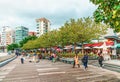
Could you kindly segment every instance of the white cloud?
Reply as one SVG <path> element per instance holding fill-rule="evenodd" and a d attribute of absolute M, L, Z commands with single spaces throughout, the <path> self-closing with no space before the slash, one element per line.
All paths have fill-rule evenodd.
<path fill-rule="evenodd" d="M 30 30 L 34 30 L 36 29 L 36 25 L 35 20 L 37 18 L 44 17 L 48 18 L 51 22 L 52 24 L 51 29 L 53 26 L 53 30 L 55 28 L 59 28 L 63 23 L 71 18 L 75 18 L 76 19 L 81 17 L 92 16 L 93 11 L 97 8 L 93 5 L 93 4 L 88 1 L 90 0 L 0 0 L 0 27 L 4 26 L 4 25 L 13 27 L 20 26 L 22 25 L 30 28 Z M 56 27 L 57 26 L 59 27 Z"/>

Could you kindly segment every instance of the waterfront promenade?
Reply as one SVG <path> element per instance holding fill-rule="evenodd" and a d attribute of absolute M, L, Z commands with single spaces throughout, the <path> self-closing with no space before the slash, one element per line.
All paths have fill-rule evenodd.
<path fill-rule="evenodd" d="M 38 63 L 30 63 L 29 60 L 31 59 L 26 59 L 25 62 L 25 64 L 21 64 L 20 62 L 20 58 L 18 56 L 18 58 L 14 60 L 8 64 L 0 68 L 0 82 L 120 82 L 120 73 L 115 72 L 104 69 L 90 65 L 89 66 L 86 72 L 85 69 L 84 71 L 82 64 L 80 68 L 72 68 L 72 66 L 71 64 L 61 63 L 63 62 L 58 62 L 54 63 L 48 60 L 42 60 Z"/>

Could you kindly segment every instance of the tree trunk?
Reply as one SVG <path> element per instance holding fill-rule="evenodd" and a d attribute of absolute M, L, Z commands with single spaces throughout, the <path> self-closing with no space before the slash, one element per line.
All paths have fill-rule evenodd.
<path fill-rule="evenodd" d="M 74 52 L 76 53 L 77 52 L 76 47 L 77 45 L 75 41 L 74 46 Z"/>
<path fill-rule="evenodd" d="M 82 41 L 82 53 L 84 56 L 84 46 Z"/>

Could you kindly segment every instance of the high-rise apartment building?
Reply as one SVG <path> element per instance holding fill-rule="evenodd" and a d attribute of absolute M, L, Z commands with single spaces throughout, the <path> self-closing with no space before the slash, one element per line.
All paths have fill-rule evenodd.
<path fill-rule="evenodd" d="M 39 18 L 41 19 L 36 19 L 37 25 L 37 35 L 38 37 L 45 33 L 49 32 L 50 30 L 50 21 L 45 18 Z"/>
<path fill-rule="evenodd" d="M 27 28 L 23 26 L 18 26 L 20 27 L 16 27 L 15 32 L 15 43 L 19 43 L 21 41 L 26 37 L 28 36 L 28 28 Z"/>
<path fill-rule="evenodd" d="M 3 28 L 2 26 L 1 37 L 1 45 L 4 46 L 6 45 L 6 30 L 8 27 L 9 26 L 4 26 Z"/>
<path fill-rule="evenodd" d="M 1 39 L 1 44 L 2 46 L 6 46 L 15 42 L 15 36 L 14 38 L 15 34 L 15 33 L 13 29 L 8 26 L 4 26 L 3 28 L 2 26 Z"/>
<path fill-rule="evenodd" d="M 15 32 L 12 28 L 8 28 L 7 30 L 6 28 L 6 45 L 7 45 L 11 44 L 15 42 Z"/>

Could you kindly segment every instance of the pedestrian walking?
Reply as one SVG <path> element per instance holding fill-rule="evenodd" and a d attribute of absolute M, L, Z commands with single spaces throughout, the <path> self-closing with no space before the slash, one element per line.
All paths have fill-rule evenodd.
<path fill-rule="evenodd" d="M 98 61 L 101 68 L 103 65 L 103 63 L 102 63 L 104 59 L 103 58 L 102 54 L 101 53 L 98 57 Z"/>
<path fill-rule="evenodd" d="M 37 55 L 35 51 L 33 54 L 33 62 L 36 63 L 36 57 Z"/>
<path fill-rule="evenodd" d="M 75 68 L 75 65 L 78 65 L 78 69 L 80 67 L 78 54 L 76 53 L 75 53 L 73 65 L 73 68 Z"/>
<path fill-rule="evenodd" d="M 37 55 L 37 63 L 40 62 L 41 56 L 40 52 L 38 50 Z"/>
<path fill-rule="evenodd" d="M 23 52 L 21 56 L 20 55 L 21 64 L 24 64 L 24 59 L 25 61 L 24 54 Z"/>
<path fill-rule="evenodd" d="M 16 56 L 19 56 L 19 54 L 17 50 L 15 53 Z"/>
<path fill-rule="evenodd" d="M 87 67 L 88 69 L 88 54 L 87 53 L 83 56 L 82 61 L 83 64 L 84 66 L 85 71 Z"/>

